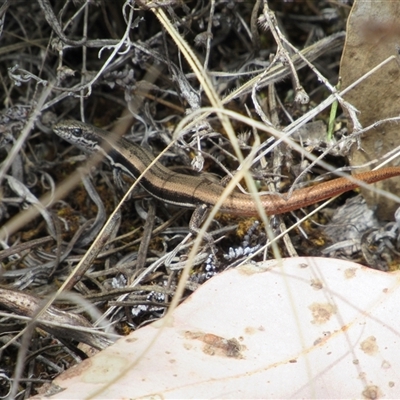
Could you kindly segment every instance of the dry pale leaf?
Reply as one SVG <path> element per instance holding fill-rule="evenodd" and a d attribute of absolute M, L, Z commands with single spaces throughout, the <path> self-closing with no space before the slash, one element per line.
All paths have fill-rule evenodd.
<path fill-rule="evenodd" d="M 400 360 L 398 353 L 400 338 L 400 315 L 397 308 L 400 303 L 399 274 L 389 274 L 369 269 L 348 261 L 319 258 L 293 258 L 280 261 L 271 261 L 256 265 L 248 265 L 227 271 L 211 279 L 175 310 L 170 321 L 159 321 L 137 331 L 56 378 L 51 389 L 57 393 L 47 398 L 68 399 L 106 398 L 110 399 L 139 398 L 189 399 L 274 398 L 400 398 Z"/>

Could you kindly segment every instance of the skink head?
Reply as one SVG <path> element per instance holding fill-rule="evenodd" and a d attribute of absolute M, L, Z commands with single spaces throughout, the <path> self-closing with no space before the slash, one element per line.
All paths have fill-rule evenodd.
<path fill-rule="evenodd" d="M 81 122 L 73 120 L 63 120 L 55 125 L 52 130 L 59 136 L 70 143 L 76 146 L 82 150 L 90 153 L 99 150 L 101 138 L 94 132 L 90 126 Z"/>

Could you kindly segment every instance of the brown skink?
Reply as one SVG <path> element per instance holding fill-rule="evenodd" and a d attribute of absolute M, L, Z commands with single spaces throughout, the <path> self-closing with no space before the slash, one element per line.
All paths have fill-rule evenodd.
<path fill-rule="evenodd" d="M 67 141 L 88 153 L 101 152 L 111 165 L 135 179 L 139 177 L 154 159 L 153 155 L 145 149 L 122 138 L 117 137 L 103 130 L 81 122 L 69 120 L 64 120 L 53 128 L 55 133 Z M 203 177 L 191 176 L 177 173 L 157 162 L 141 178 L 140 183 L 143 188 L 154 197 L 167 203 L 182 207 L 195 209 L 202 205 L 214 206 L 224 190 L 222 186 L 212 182 Z M 289 197 L 287 194 L 268 194 L 259 196 L 267 215 L 281 214 L 313 204 L 351 190 L 359 186 L 355 181 L 342 177 L 318 184 L 310 187 L 294 190 Z M 221 212 L 244 216 L 258 216 L 258 211 L 252 196 L 236 191 L 228 196 L 221 208 Z M 372 183 L 400 175 L 400 167 L 387 167 L 374 171 L 365 172 L 353 175 L 352 178 L 367 183 Z"/>

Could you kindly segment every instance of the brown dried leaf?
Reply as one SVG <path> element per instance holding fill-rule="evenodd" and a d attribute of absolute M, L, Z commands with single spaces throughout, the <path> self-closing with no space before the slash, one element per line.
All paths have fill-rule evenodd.
<path fill-rule="evenodd" d="M 347 87 L 378 64 L 390 56 L 398 54 L 400 42 L 400 2 L 383 1 L 356 0 L 348 20 L 346 41 L 340 68 L 340 74 L 342 81 L 342 89 Z M 400 69 L 398 63 L 393 60 L 363 81 L 346 95 L 345 99 L 355 106 L 360 112 L 358 116 L 363 128 L 385 118 L 399 116 L 400 78 Z M 399 129 L 397 125 L 385 123 L 363 135 L 360 149 L 355 145 L 352 150 L 351 159 L 351 165 L 359 165 L 380 157 L 400 145 Z M 364 190 L 364 194 L 369 204 L 377 204 L 379 217 L 385 219 L 392 219 L 394 210 L 399 205 L 370 191 Z M 378 184 L 378 187 L 395 194 L 400 193 L 400 179 L 395 178 Z"/>

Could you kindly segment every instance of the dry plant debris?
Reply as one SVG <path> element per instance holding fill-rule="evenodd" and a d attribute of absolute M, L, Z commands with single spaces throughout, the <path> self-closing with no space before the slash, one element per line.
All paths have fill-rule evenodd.
<path fill-rule="evenodd" d="M 64 118 L 82 119 L 101 127 L 107 127 L 157 154 L 168 147 L 161 162 L 188 175 L 195 171 L 229 177 L 238 166 L 249 189 L 253 185 L 251 175 L 261 182 L 265 191 L 283 190 L 292 183 L 307 182 L 330 163 L 333 170 L 343 167 L 350 146 L 360 140 L 360 132 L 349 131 L 341 114 L 336 117 L 334 135 L 328 139 L 324 129 L 308 128 L 308 122 L 318 120 L 327 125 L 330 106 L 336 99 L 356 126 L 357 117 L 353 107 L 336 90 L 338 67 L 345 36 L 344 31 L 350 4 L 325 1 L 188 1 L 95 1 L 5 0 L 0 7 L 2 102 L 0 117 L 0 226 L 2 365 L 1 396 L 28 397 L 36 388 L 119 336 L 165 315 L 177 290 L 185 296 L 215 274 L 251 259 L 315 253 L 316 241 L 324 242 L 323 233 L 310 223 L 294 223 L 304 213 L 260 221 L 220 216 L 204 227 L 215 239 L 214 247 L 188 234 L 189 213 L 150 199 L 142 190 L 133 191 L 126 202 L 119 203 L 132 182 L 101 163 L 88 165 L 86 156 L 51 133 L 53 124 Z M 283 247 L 266 244 L 268 238 L 284 236 Z M 78 342 L 84 342 L 92 348 L 78 348 Z M 64 335 L 74 326 L 79 333 Z M 396 252 L 389 261 L 394 265 Z"/>

